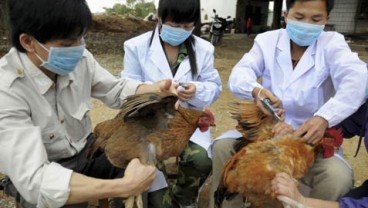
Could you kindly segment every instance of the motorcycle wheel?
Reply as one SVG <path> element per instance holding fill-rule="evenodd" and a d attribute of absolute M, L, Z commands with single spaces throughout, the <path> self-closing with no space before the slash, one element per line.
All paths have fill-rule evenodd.
<path fill-rule="evenodd" d="M 220 37 L 216 35 L 212 35 L 210 41 L 212 44 L 213 46 L 214 44 L 214 46 L 218 44 L 219 40 Z"/>

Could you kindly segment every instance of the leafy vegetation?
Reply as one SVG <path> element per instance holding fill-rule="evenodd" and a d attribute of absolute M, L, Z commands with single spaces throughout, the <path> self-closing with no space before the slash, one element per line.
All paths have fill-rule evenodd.
<path fill-rule="evenodd" d="M 107 14 L 116 14 L 124 16 L 131 16 L 143 18 L 147 16 L 148 14 L 157 12 L 154 4 L 153 1 L 147 2 L 144 0 L 127 0 L 125 4 L 116 3 L 112 8 L 104 8 Z"/>

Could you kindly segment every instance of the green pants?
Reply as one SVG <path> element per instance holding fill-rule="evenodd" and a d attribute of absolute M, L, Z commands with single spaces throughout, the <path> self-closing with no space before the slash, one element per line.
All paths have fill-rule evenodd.
<path fill-rule="evenodd" d="M 198 194 L 199 189 L 206 179 L 210 173 L 212 169 L 212 161 L 208 157 L 207 152 L 204 148 L 190 141 L 180 156 L 180 160 L 179 165 L 177 178 L 175 182 L 171 187 L 148 193 L 148 208 L 172 208 L 174 203 L 178 203 L 181 205 L 188 205 L 192 204 L 196 201 Z M 165 167 L 161 162 L 157 167 L 166 175 Z"/>

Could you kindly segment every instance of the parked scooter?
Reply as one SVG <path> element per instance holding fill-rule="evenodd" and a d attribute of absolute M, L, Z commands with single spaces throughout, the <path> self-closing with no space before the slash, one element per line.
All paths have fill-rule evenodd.
<path fill-rule="evenodd" d="M 215 17 L 213 17 L 214 20 L 211 25 L 210 34 L 210 41 L 214 46 L 218 44 L 218 43 L 222 37 L 225 31 L 228 27 L 228 24 L 229 20 L 227 19 L 231 19 L 231 15 L 226 18 L 219 17 L 216 13 L 216 11 L 214 8 L 213 11 L 215 15 Z"/>

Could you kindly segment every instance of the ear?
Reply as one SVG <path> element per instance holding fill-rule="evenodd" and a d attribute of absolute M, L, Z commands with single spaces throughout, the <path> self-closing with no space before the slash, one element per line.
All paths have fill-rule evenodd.
<path fill-rule="evenodd" d="M 158 13 L 157 14 L 157 21 L 159 29 L 159 34 L 161 34 L 162 30 L 163 21 L 162 20 Z"/>
<path fill-rule="evenodd" d="M 23 33 L 19 36 L 19 41 L 22 47 L 28 52 L 33 53 L 35 50 L 35 39 L 31 36 L 27 34 Z"/>
<path fill-rule="evenodd" d="M 159 15 L 157 11 L 156 15 L 157 21 L 160 25 L 163 24 L 163 23 L 160 16 Z"/>

